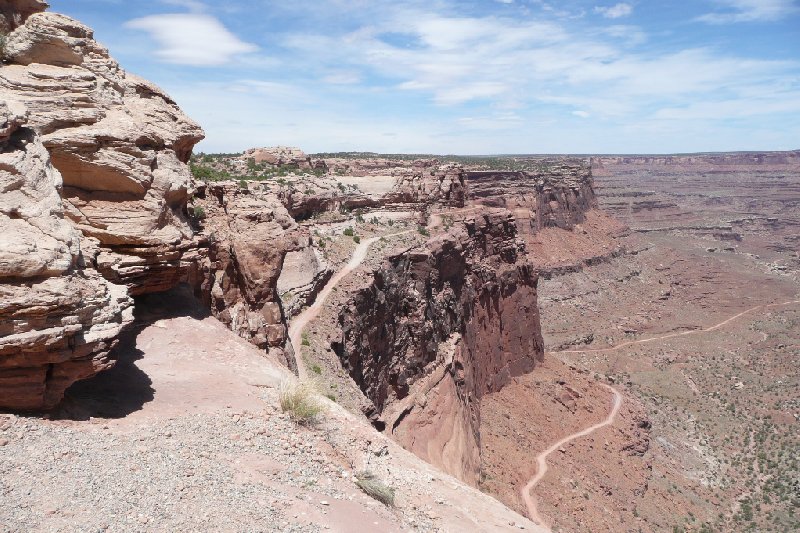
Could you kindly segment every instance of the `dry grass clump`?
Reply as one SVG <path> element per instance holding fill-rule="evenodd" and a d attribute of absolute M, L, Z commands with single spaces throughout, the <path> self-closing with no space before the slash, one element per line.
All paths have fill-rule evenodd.
<path fill-rule="evenodd" d="M 306 425 L 312 425 L 318 422 L 320 415 L 324 412 L 325 408 L 318 398 L 314 384 L 306 381 L 296 382 L 286 381 L 281 384 L 279 391 L 280 404 L 283 411 L 289 414 L 292 420 L 299 424 Z"/>
<path fill-rule="evenodd" d="M 383 503 L 388 506 L 394 506 L 395 494 L 395 489 L 388 486 L 379 479 L 372 473 L 368 471 L 364 471 L 356 474 L 356 484 L 361 490 L 371 497 Z"/>

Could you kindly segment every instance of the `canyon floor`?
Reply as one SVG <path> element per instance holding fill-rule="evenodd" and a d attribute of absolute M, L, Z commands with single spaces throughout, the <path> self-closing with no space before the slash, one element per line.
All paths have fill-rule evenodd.
<path fill-rule="evenodd" d="M 800 328 L 800 266 L 796 249 L 799 176 L 794 172 L 739 169 L 714 174 L 691 168 L 637 168 L 635 163 L 614 165 L 596 179 L 600 204 L 634 230 L 622 240 L 627 253 L 581 270 L 540 280 L 539 300 L 547 352 L 545 365 L 484 400 L 483 449 L 486 465 L 482 486 L 522 512 L 525 506 L 518 493 L 536 469 L 528 462 L 529 450 L 545 450 L 552 442 L 606 417 L 610 394 L 597 383 L 611 383 L 626 396 L 619 416 L 613 425 L 571 442 L 548 457 L 548 472 L 534 490 L 539 512 L 554 531 L 796 531 L 800 526 L 798 519 L 798 411 Z M 647 439 L 635 440 L 636 428 L 647 429 Z"/>

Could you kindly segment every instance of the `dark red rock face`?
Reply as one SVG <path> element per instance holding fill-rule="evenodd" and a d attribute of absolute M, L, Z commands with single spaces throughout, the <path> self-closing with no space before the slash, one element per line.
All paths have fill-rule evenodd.
<path fill-rule="evenodd" d="M 429 241 L 425 246 L 390 258 L 374 274 L 373 283 L 354 294 L 350 305 L 341 312 L 342 339 L 334 347 L 346 369 L 374 405 L 374 412 L 368 414 L 385 425 L 401 443 L 424 458 L 471 482 L 478 478 L 479 400 L 484 393 L 502 388 L 510 378 L 532 370 L 544 355 L 536 300 L 537 275 L 525 256 L 512 216 L 505 210 L 487 210 Z"/>

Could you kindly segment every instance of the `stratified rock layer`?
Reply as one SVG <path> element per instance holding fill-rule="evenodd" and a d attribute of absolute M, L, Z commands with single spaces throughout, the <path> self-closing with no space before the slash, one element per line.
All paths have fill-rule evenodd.
<path fill-rule="evenodd" d="M 0 272 L 0 408 L 29 410 L 52 407 L 60 400 L 65 389 L 76 380 L 87 377 L 112 365 L 107 356 L 121 330 L 132 318 L 131 304 L 124 287 L 110 284 L 91 268 L 86 268 L 79 247 L 80 235 L 64 217 L 63 205 L 57 191 L 61 188 L 61 175 L 51 166 L 48 153 L 34 131 L 24 127 L 27 113 L 19 103 L 0 102 L 0 118 L 3 122 L 0 132 Z"/>
<path fill-rule="evenodd" d="M 193 147 L 203 136 L 199 127 L 184 115 L 169 97 L 153 84 L 125 72 L 93 38 L 93 31 L 69 17 L 53 13 L 35 13 L 6 37 L 6 59 L 11 63 L 0 68 L 0 94 L 25 104 L 30 112 L 29 126 L 40 136 L 51 157 L 53 166 L 61 172 L 64 185 L 62 193 L 67 215 L 84 236 L 93 238 L 97 245 L 94 257 L 87 257 L 107 279 L 127 286 L 133 295 L 166 290 L 179 281 L 180 257 L 192 244 L 192 233 L 184 210 L 191 191 L 191 177 L 186 163 Z"/>
<path fill-rule="evenodd" d="M 462 479 L 475 483 L 479 474 L 479 399 L 486 392 L 500 389 L 511 377 L 530 371 L 544 355 L 536 304 L 536 273 L 525 257 L 524 246 L 516 237 L 516 227 L 509 211 L 489 210 L 455 225 L 449 232 L 428 241 L 425 246 L 391 257 L 375 272 L 372 283 L 355 294 L 351 302 L 340 314 L 342 338 L 334 347 L 347 370 L 374 406 L 373 418 L 407 448 Z"/>
<path fill-rule="evenodd" d="M 202 131 L 157 87 L 123 71 L 85 25 L 60 14 L 43 13 L 46 2 L 15 0 L 0 7 L 0 31 L 10 31 L 5 40 L 3 64 L 0 73 L 0 253 L 0 408 L 24 410 L 45 409 L 56 405 L 70 384 L 113 365 L 108 355 L 122 329 L 132 320 L 131 295 L 167 290 L 184 278 L 189 266 L 183 257 L 197 246 L 185 209 L 192 187 L 187 162 L 194 144 L 202 138 Z"/>

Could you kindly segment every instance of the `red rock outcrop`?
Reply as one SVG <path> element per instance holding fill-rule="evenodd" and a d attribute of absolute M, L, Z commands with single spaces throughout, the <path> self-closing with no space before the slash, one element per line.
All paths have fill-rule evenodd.
<path fill-rule="evenodd" d="M 585 220 L 586 213 L 598 205 L 592 187 L 592 178 L 591 169 L 587 162 L 582 161 L 548 162 L 543 163 L 543 170 L 537 172 L 523 171 L 469 171 L 466 176 L 467 196 L 470 201 L 477 204 L 508 208 L 514 210 L 520 225 L 520 233 L 534 233 L 546 227 L 557 227 L 563 229 L 571 229 Z"/>
<path fill-rule="evenodd" d="M 464 480 L 476 483 L 480 468 L 479 401 L 483 394 L 501 388 L 511 377 L 530 371 L 544 355 L 536 304 L 536 272 L 526 259 L 523 244 L 517 239 L 514 219 L 507 210 L 487 210 L 453 226 L 447 233 L 429 240 L 426 245 L 388 258 L 369 285 L 358 291 L 340 315 L 342 338 L 333 345 L 344 366 L 374 406 L 371 417 L 414 453 Z"/>
<path fill-rule="evenodd" d="M 259 347 L 270 351 L 291 368 L 295 368 L 294 355 L 283 350 L 287 336 L 286 319 L 277 289 L 278 281 L 287 252 L 299 250 L 308 243 L 308 233 L 300 230 L 279 199 L 273 195 L 255 193 L 229 182 L 199 187 L 195 204 L 203 214 L 203 233 L 208 239 L 207 257 L 198 259 L 195 283 L 200 285 L 203 300 L 207 303 L 215 316 L 239 335 Z"/>
<path fill-rule="evenodd" d="M 0 25 L 12 31 L 5 37 L 4 63 L 0 69 L 0 120 L 5 121 L 2 130 L 0 221 L 0 281 L 0 408 L 41 409 L 54 406 L 71 383 L 112 365 L 107 356 L 122 328 L 132 319 L 130 295 L 167 290 L 184 278 L 191 260 L 183 256 L 197 247 L 185 208 L 193 187 L 187 164 L 193 145 L 203 137 L 202 131 L 159 88 L 122 70 L 86 26 L 63 15 L 42 12 L 48 5 L 44 2 L 16 0 L 0 7 Z"/>

